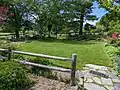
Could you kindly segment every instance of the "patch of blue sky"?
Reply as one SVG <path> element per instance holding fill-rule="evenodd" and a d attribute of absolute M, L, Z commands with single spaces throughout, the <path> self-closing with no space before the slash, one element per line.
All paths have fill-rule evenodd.
<path fill-rule="evenodd" d="M 97 25 L 96 24 L 101 18 L 103 16 L 107 13 L 108 13 L 104 8 L 100 8 L 97 2 L 93 2 L 93 6 L 91 7 L 93 7 L 92 11 L 94 12 L 90 14 L 93 15 L 97 15 L 95 16 L 99 19 L 94 21 L 89 21 L 87 20 L 84 24 L 87 22 L 88 23 L 93 25 Z"/>

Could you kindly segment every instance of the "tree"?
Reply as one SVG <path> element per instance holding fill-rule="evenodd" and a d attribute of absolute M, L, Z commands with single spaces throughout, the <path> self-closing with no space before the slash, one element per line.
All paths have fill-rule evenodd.
<path fill-rule="evenodd" d="M 1 5 L 0 8 L 0 24 L 3 24 L 6 18 L 7 18 L 8 10 L 7 6 L 5 6 Z"/>
<path fill-rule="evenodd" d="M 105 31 L 107 31 L 111 33 L 117 31 L 119 31 L 119 29 L 118 29 L 120 25 L 120 21 L 119 23 L 120 17 L 120 13 L 119 15 L 120 9 L 120 1 L 118 0 L 103 0 L 105 1 L 99 0 L 100 6 L 100 7 L 104 8 L 108 11 L 110 12 L 108 13 L 102 17 L 100 21 L 103 26 L 105 27 Z"/>
<path fill-rule="evenodd" d="M 60 13 L 61 7 L 60 0 L 42 0 L 39 2 L 40 1 L 35 2 L 35 1 L 32 3 L 33 5 L 32 4 L 33 10 L 34 11 L 36 16 L 37 16 L 36 21 L 36 25 L 38 28 L 39 34 L 41 39 L 42 37 L 43 36 L 45 32 L 44 28 L 47 28 L 46 32 L 47 30 L 49 38 L 50 36 L 51 31 L 54 31 L 57 35 L 58 30 L 57 30 L 59 23 L 60 25 L 61 20 L 62 20 L 60 16 L 61 16 Z M 52 30 L 54 26 L 55 29 L 56 27 L 56 30 Z"/>
<path fill-rule="evenodd" d="M 13 32 L 15 32 L 17 38 L 19 38 L 19 32 L 23 26 L 23 22 L 28 23 L 25 21 L 35 22 L 36 28 L 39 34 L 40 38 L 44 38 L 43 37 L 47 32 L 49 37 L 51 32 L 53 32 L 57 37 L 57 33 L 59 33 L 64 27 L 67 28 L 71 28 L 73 29 L 81 35 L 83 31 L 83 22 L 86 20 L 96 20 L 96 19 L 95 15 L 91 15 L 92 10 L 91 5 L 92 7 L 92 0 L 13 0 L 9 2 L 7 0 L 3 0 L 3 1 L 7 1 L 7 3 L 9 10 L 9 14 L 12 14 L 12 16 L 7 18 L 6 23 L 7 27 L 8 26 L 14 27 Z M 31 21 L 30 20 L 30 18 L 34 18 Z M 67 32 L 67 29 L 63 29 L 66 30 Z M 25 18 L 27 17 L 28 19 Z M 25 23 L 24 25 L 26 25 Z"/>
<path fill-rule="evenodd" d="M 120 7 L 119 3 L 120 5 L 120 0 L 97 0 L 99 3 L 100 7 L 104 8 L 108 11 L 120 12 Z"/>
<path fill-rule="evenodd" d="M 90 30 L 94 28 L 94 26 L 88 23 L 86 23 L 84 27 L 85 30 L 89 32 Z"/>
<path fill-rule="evenodd" d="M 104 31 L 105 33 L 105 29 L 104 25 L 102 25 L 99 21 L 96 25 L 96 30 L 94 30 L 98 33 L 103 34 Z"/>
<path fill-rule="evenodd" d="M 91 15 L 92 11 L 92 6 L 91 8 L 92 4 L 92 0 L 75 0 L 71 1 L 68 2 L 67 0 L 65 3 L 66 6 L 64 6 L 65 8 L 65 14 L 67 18 L 65 19 L 71 23 L 73 22 L 74 24 L 75 20 L 78 27 L 79 25 L 79 30 L 78 31 L 79 35 L 81 35 L 83 31 L 83 24 L 85 20 L 96 20 L 97 19 L 95 15 Z"/>

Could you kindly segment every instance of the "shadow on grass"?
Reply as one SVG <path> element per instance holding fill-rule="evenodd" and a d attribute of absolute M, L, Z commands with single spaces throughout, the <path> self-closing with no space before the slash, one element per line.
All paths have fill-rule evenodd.
<path fill-rule="evenodd" d="M 72 44 L 76 44 L 85 45 L 91 45 L 99 43 L 97 42 L 99 41 L 93 40 L 83 40 L 79 41 L 75 40 L 70 40 L 62 39 L 64 40 L 60 39 L 56 39 L 50 38 L 46 38 L 38 41 L 45 42 L 58 43 Z"/>

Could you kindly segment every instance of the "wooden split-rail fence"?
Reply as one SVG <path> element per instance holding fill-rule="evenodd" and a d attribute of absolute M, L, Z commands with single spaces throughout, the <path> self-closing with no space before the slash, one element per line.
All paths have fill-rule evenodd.
<path fill-rule="evenodd" d="M 57 67 L 44 65 L 31 62 L 30 62 L 23 60 L 19 60 L 19 63 L 26 65 L 31 65 L 32 66 L 44 68 L 48 69 L 53 70 L 64 72 L 67 72 L 71 74 L 71 86 L 75 86 L 76 84 L 75 71 L 76 73 L 76 61 L 77 55 L 76 54 L 72 54 L 72 57 L 71 58 L 67 58 L 54 56 L 47 55 L 34 53 L 29 52 L 19 51 L 11 50 L 11 48 L 7 48 L 9 49 L 0 49 L 0 52 L 7 52 L 7 56 L 5 59 L 5 57 L 0 55 L 1 59 L 4 59 L 2 60 L 7 59 L 10 60 L 13 53 L 14 54 L 19 54 L 33 56 L 45 58 L 57 60 L 67 61 L 71 62 L 70 61 L 72 62 L 71 67 L 71 69 L 68 69 Z"/>

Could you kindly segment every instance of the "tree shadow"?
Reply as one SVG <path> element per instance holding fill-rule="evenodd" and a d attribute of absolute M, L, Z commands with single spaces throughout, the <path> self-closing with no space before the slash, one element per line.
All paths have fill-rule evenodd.
<path fill-rule="evenodd" d="M 97 44 L 99 42 L 96 40 L 78 40 L 80 41 L 76 40 L 72 40 L 60 39 L 46 38 L 39 41 L 44 42 L 58 43 L 62 43 L 69 44 L 73 44 L 86 45 L 90 45 Z"/>

